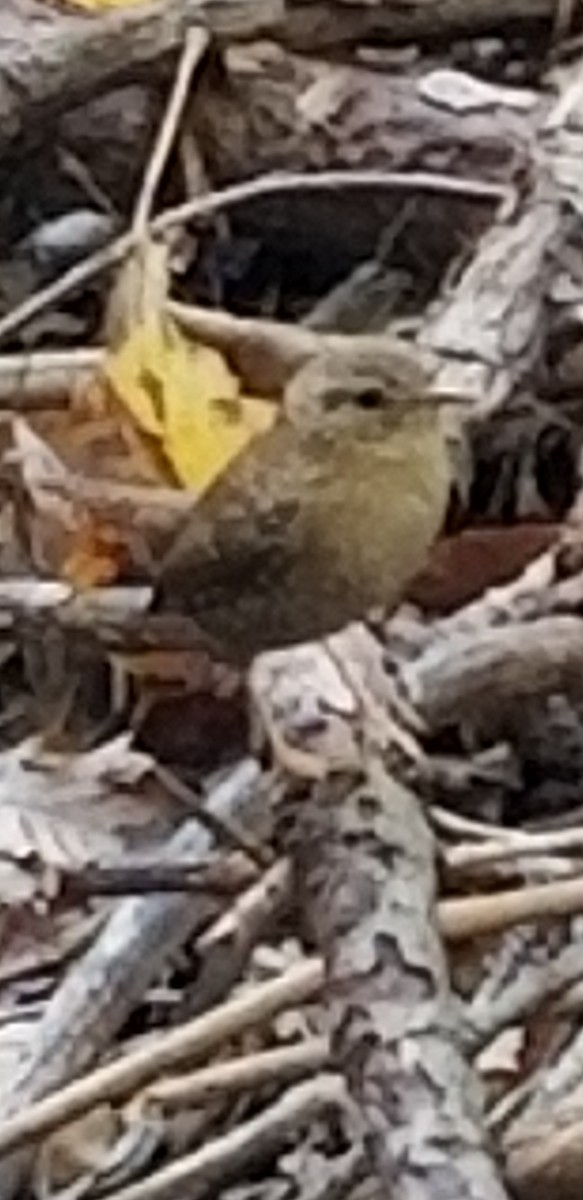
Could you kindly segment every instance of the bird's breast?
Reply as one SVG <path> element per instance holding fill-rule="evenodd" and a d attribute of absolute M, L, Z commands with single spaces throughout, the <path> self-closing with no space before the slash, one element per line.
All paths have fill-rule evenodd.
<path fill-rule="evenodd" d="M 438 425 L 432 422 L 428 427 L 419 426 L 410 437 L 377 445 L 349 445 L 336 458 L 333 470 L 316 491 L 311 521 L 312 556 L 316 584 L 323 591 L 332 586 L 337 614 L 344 604 L 346 620 L 378 605 L 391 607 L 398 603 L 409 582 L 425 564 L 427 554 L 443 523 L 449 492 L 449 467 L 445 442 Z"/>

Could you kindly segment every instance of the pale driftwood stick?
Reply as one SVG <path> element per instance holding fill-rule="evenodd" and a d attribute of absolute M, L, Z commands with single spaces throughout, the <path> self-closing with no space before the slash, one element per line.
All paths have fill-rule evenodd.
<path fill-rule="evenodd" d="M 518 861 L 524 858 L 546 854 L 573 852 L 575 855 L 583 853 L 583 829 L 581 827 L 549 832 L 533 833 L 508 830 L 508 836 L 501 839 L 495 837 L 483 841 L 480 845 L 462 843 L 452 847 L 443 847 L 443 856 L 448 868 L 455 870 L 466 870 L 470 868 L 510 860 Z"/>
<path fill-rule="evenodd" d="M 235 1094 L 254 1089 L 258 1089 L 268 1084 L 281 1086 L 302 1076 L 315 1074 L 329 1061 L 329 1044 L 325 1037 L 313 1037 L 291 1045 L 263 1051 L 218 1063 L 198 1071 L 166 1078 L 147 1087 L 140 1095 L 140 1099 L 160 1105 L 167 1111 L 205 1104 L 217 1096 Z"/>
<path fill-rule="evenodd" d="M 238 1179 L 246 1166 L 272 1156 L 290 1137 L 310 1127 L 317 1117 L 329 1112 L 340 1111 L 347 1104 L 343 1082 L 335 1075 L 322 1075 L 315 1080 L 297 1085 L 272 1105 L 259 1114 L 236 1126 L 227 1133 L 142 1179 L 109 1195 L 108 1200 L 169 1200 L 178 1195 L 199 1196 L 208 1192 L 216 1196 L 221 1186 L 230 1180 Z"/>
<path fill-rule="evenodd" d="M 89 1068 L 112 1040 L 167 959 L 195 929 L 201 920 L 205 907 L 202 900 L 196 905 L 188 895 L 156 896 L 121 902 L 95 943 L 70 970 L 48 1005 L 44 1015 L 31 1035 L 27 1056 L 16 1076 L 3 1091 L 0 1101 L 0 1118 L 26 1119 L 29 1106 Z M 253 795 L 258 776 L 257 766 L 250 760 L 236 768 L 211 797 L 209 806 L 220 818 L 240 814 Z M 193 818 L 183 826 L 169 843 L 170 854 L 185 853 L 206 859 L 213 844 L 211 837 Z M 0 1195 L 4 1198 L 18 1192 L 27 1161 L 25 1153 L 0 1165 Z"/>
<path fill-rule="evenodd" d="M 279 174 L 238 184 L 195 198 L 161 213 L 151 222 L 149 229 L 152 234 L 163 234 L 190 221 L 205 221 L 220 212 L 263 196 L 275 195 L 287 191 L 317 192 L 347 188 L 384 190 L 425 190 L 483 199 L 498 200 L 508 196 L 508 188 L 478 180 L 457 179 L 428 173 L 385 172 L 372 171 L 331 171 L 313 175 Z M 135 234 L 129 230 L 107 246 L 71 268 L 55 281 L 33 294 L 0 320 L 0 342 L 16 332 L 45 310 L 94 279 L 104 271 L 119 264 L 136 244 Z"/>
<path fill-rule="evenodd" d="M 16 619 L 46 613 L 52 610 L 64 618 L 66 624 L 69 617 L 72 625 L 82 626 L 100 620 L 121 624 L 135 622 L 137 618 L 144 618 L 151 601 L 151 588 L 144 586 L 123 586 L 88 590 L 86 594 L 76 596 L 72 586 L 56 580 L 42 580 L 31 578 L 6 578 L 0 582 L 0 611 L 3 615 L 10 614 Z"/>
<path fill-rule="evenodd" d="M 331 778 L 314 787 L 312 795 L 297 806 L 293 845 L 304 919 L 309 922 L 328 961 L 327 1018 L 330 1022 L 332 1055 L 343 1068 L 352 1095 L 361 1112 L 378 1195 L 396 1200 L 416 1194 L 421 1200 L 438 1194 L 470 1197 L 474 1200 L 501 1200 L 506 1194 L 489 1151 L 480 1113 L 480 1098 L 476 1082 L 461 1056 L 456 1033 L 445 958 L 437 930 L 436 889 L 433 841 L 417 798 L 389 776 L 375 756 L 364 777 L 348 774 Z"/>
<path fill-rule="evenodd" d="M 430 729 L 471 720 L 474 725 L 494 731 L 511 718 L 520 719 L 524 701 L 556 692 L 580 696 L 583 688 L 583 622 L 575 616 L 555 616 L 524 623 L 515 622 L 480 634 L 476 632 L 441 641 L 437 640 L 413 662 L 402 667 L 401 680 L 406 698 Z"/>
<path fill-rule="evenodd" d="M 451 943 L 498 932 L 513 926 L 534 920 L 569 916 L 583 912 L 583 878 L 564 880 L 485 895 L 441 900 L 439 907 L 439 926 L 444 937 Z"/>
<path fill-rule="evenodd" d="M 92 379 L 103 360 L 103 350 L 88 348 L 63 351 L 42 351 L 37 353 L 0 356 L 0 407 L 25 413 L 49 407 L 68 407 L 73 392 Z"/>
<path fill-rule="evenodd" d="M 148 163 L 135 209 L 133 221 L 133 232 L 139 240 L 145 237 L 148 223 L 151 217 L 155 196 L 169 159 L 188 97 L 193 76 L 209 45 L 209 32 L 202 28 L 196 28 L 187 32 L 185 44 L 159 132 Z"/>
<path fill-rule="evenodd" d="M 11 1116 L 6 1115 L 0 1124 L 0 1155 L 4 1155 L 26 1144 L 30 1137 L 38 1138 L 74 1119 L 97 1104 L 122 1098 L 159 1076 L 210 1053 L 224 1042 L 268 1020 L 282 1010 L 300 1004 L 318 992 L 323 980 L 323 967 L 317 959 L 306 959 L 275 979 L 248 989 L 233 999 L 203 1015 L 161 1034 L 155 1045 L 137 1049 L 34 1102 Z"/>
<path fill-rule="evenodd" d="M 419 192 L 428 194 L 459 197 L 470 200 L 510 203 L 515 195 L 512 186 L 475 178 L 466 178 L 429 171 L 400 171 L 361 169 L 356 171 L 331 169 L 326 171 L 305 173 L 293 172 L 274 173 L 224 189 L 222 193 L 216 192 L 204 197 L 189 200 L 160 214 L 152 224 L 156 231 L 163 232 L 218 211 L 217 198 L 222 195 L 221 209 L 267 196 L 295 193 L 341 192 L 348 190 L 368 190 L 383 193 L 389 191 L 404 194 Z"/>

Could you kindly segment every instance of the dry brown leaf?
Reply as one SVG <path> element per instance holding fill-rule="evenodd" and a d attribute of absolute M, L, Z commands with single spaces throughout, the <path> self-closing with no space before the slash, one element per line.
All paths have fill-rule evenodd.
<path fill-rule="evenodd" d="M 70 755 L 47 750 L 39 738 L 28 739 L 0 755 L 0 856 L 24 866 L 30 860 L 49 867 L 70 868 L 119 856 L 131 842 L 132 830 L 145 832 L 161 816 L 155 796 L 147 793 L 145 782 L 151 761 L 149 757 L 132 749 L 129 735 L 123 735 L 86 753 Z"/>

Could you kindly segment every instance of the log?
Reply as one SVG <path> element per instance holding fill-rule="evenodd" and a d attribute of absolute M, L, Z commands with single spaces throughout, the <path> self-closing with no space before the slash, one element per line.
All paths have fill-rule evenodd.
<path fill-rule="evenodd" d="M 389 41 L 448 35 L 475 25 L 476 31 L 521 18 L 551 19 L 555 8 L 552 0 L 512 0 L 502 8 L 493 0 L 467 6 L 456 0 L 419 0 L 409 5 L 307 4 L 285 6 L 283 0 L 163 0 L 95 15 L 50 12 L 40 0 L 14 0 L 7 16 L 3 11 L 3 38 L 0 50 L 0 153 L 27 137 L 45 136 L 49 122 L 117 86 L 139 82 L 180 47 L 190 25 L 202 24 L 222 43 L 249 41 L 268 33 L 285 45 L 314 53 L 341 42 L 356 42 L 376 29 Z M 230 66 L 230 83 L 252 98 L 244 107 L 222 98 L 239 130 L 244 117 L 245 141 L 240 145 L 223 121 L 216 153 L 238 163 L 238 176 L 269 167 L 270 154 L 286 166 L 359 165 L 359 157 L 370 166 L 370 149 L 374 147 L 375 165 L 403 161 L 403 125 L 408 124 L 408 139 L 419 142 L 416 126 L 435 162 L 455 158 L 457 171 L 485 161 L 496 172 L 498 158 L 508 171 L 520 165 L 521 148 L 527 153 L 529 116 L 518 108 L 503 114 L 495 104 L 482 111 L 456 115 L 415 98 L 415 84 L 361 68 L 336 67 L 326 82 L 327 106 L 332 96 L 342 101 L 333 120 L 314 125 L 293 104 L 317 76 L 317 64 L 288 61 L 283 72 L 276 52 L 256 56 L 256 72 L 243 79 L 250 62 Z M 366 133 L 361 149 L 358 142 L 358 127 Z M 353 120 L 356 126 L 346 146 L 346 136 Z M 457 159 L 459 141 L 463 146 L 462 160 Z"/>
<path fill-rule="evenodd" d="M 507 30 L 509 23 L 524 22 L 531 26 L 535 22 L 550 24 L 555 19 L 556 7 L 552 0 L 508 0 L 507 4 L 498 0 L 475 0 L 470 6 L 462 0 L 410 0 L 406 3 L 390 0 L 374 6 L 366 3 L 346 3 L 289 4 L 286 14 L 285 34 L 288 44 L 298 49 L 321 48 L 373 38 L 395 42 L 453 37 L 457 35 L 470 36 L 497 29 Z"/>
<path fill-rule="evenodd" d="M 52 13 L 47 20 L 47 6 L 37 0 L 17 0 L 8 15 L 2 14 L 2 40 L 0 49 L 0 152 L 4 152 L 22 138 L 45 136 L 48 123 L 72 108 L 122 83 L 143 79 L 148 71 L 182 46 L 186 32 L 193 25 L 202 24 L 217 37 L 232 40 L 258 37 L 272 29 L 282 16 L 282 0 L 154 0 L 148 5 L 116 9 L 99 16 Z"/>
<path fill-rule="evenodd" d="M 437 930 L 434 848 L 421 806 L 414 795 L 390 777 L 375 759 L 362 779 L 341 775 L 327 779 L 297 805 L 296 861 L 299 880 L 298 893 L 305 917 L 326 954 L 328 969 L 328 1013 L 332 1037 L 332 1055 L 338 1059 L 363 1118 L 365 1142 L 378 1182 L 376 1195 L 394 1200 L 428 1200 L 439 1195 L 468 1200 L 502 1200 L 506 1193 L 489 1150 L 481 1119 L 479 1090 L 459 1047 L 443 949 Z"/>
<path fill-rule="evenodd" d="M 209 173 L 216 183 L 274 170 L 319 170 L 338 167 L 431 170 L 507 182 L 530 163 L 533 137 L 548 111 L 548 99 L 534 93 L 521 92 L 522 104 L 512 102 L 519 94 L 512 89 L 492 89 L 492 104 L 460 112 L 425 97 L 415 76 L 375 71 L 360 65 L 327 63 L 286 53 L 282 47 L 260 45 L 227 48 L 224 70 L 211 66 L 199 84 L 199 99 L 193 115 L 194 127 Z M 335 10 L 341 20 L 343 5 Z"/>

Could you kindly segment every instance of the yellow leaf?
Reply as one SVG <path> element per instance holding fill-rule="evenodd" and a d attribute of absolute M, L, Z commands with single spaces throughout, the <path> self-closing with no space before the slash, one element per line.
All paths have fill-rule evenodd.
<path fill-rule="evenodd" d="M 144 433 L 156 439 L 181 485 L 202 492 L 218 477 L 254 436 L 268 430 L 274 422 L 277 410 L 271 403 L 239 395 L 238 382 L 217 350 L 187 341 L 175 326 L 154 317 L 134 328 L 119 348 L 110 355 L 106 367 L 110 384 Z"/>

